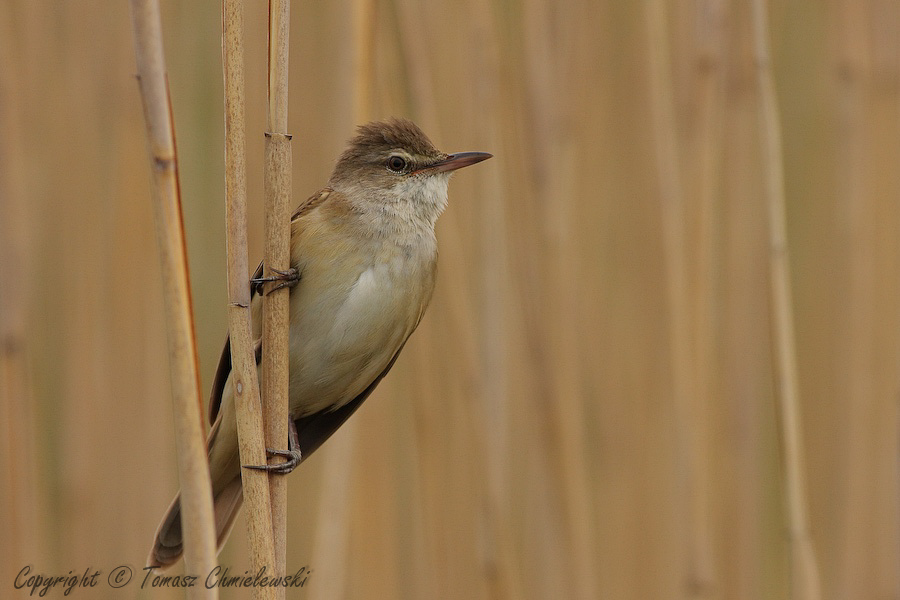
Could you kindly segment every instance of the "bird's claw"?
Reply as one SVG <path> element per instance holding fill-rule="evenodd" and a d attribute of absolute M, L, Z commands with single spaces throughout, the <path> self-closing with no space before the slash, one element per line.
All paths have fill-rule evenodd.
<path fill-rule="evenodd" d="M 302 456 L 299 441 L 299 437 L 296 424 L 293 420 L 289 420 L 288 431 L 288 450 L 280 450 L 269 448 L 266 449 L 267 457 L 280 456 L 285 458 L 286 462 L 269 465 L 245 465 L 244 468 L 265 471 L 269 473 L 280 474 L 287 474 L 293 471 L 302 461 Z"/>
<path fill-rule="evenodd" d="M 267 295 L 273 292 L 286 287 L 290 288 L 295 286 L 300 281 L 300 274 L 297 268 L 292 267 L 286 270 L 271 269 L 272 275 L 256 278 L 252 278 L 249 283 L 260 292 L 266 283 L 270 283 L 277 282 L 277 284 L 262 293 Z"/>
<path fill-rule="evenodd" d="M 268 457 L 279 456 L 286 458 L 286 462 L 268 465 L 245 465 L 244 468 L 265 471 L 269 473 L 280 474 L 287 474 L 293 471 L 300 463 L 302 458 L 301 451 L 298 449 L 287 450 L 287 451 L 268 448 L 266 450 Z"/>

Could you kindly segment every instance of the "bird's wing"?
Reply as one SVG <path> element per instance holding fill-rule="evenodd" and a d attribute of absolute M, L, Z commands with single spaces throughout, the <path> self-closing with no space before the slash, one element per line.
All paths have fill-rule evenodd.
<path fill-rule="evenodd" d="M 297 219 L 305 213 L 321 204 L 326 200 L 333 191 L 333 189 L 326 187 L 309 197 L 307 200 L 300 204 L 291 217 L 292 222 Z"/>
<path fill-rule="evenodd" d="M 372 382 L 367 388 L 351 401 L 334 410 L 324 410 L 301 417 L 295 420 L 301 454 L 301 462 L 307 458 L 327 440 L 359 407 L 391 369 L 404 346 L 405 341 L 396 352 L 384 370 Z"/>
<path fill-rule="evenodd" d="M 227 336 L 225 342 L 213 382 L 210 394 L 209 411 L 209 418 L 211 426 L 215 424 L 221 404 L 222 397 L 228 377 L 231 371 L 232 363 L 230 345 L 230 336 Z M 257 340 L 255 347 L 255 361 L 258 366 L 261 359 L 261 340 Z"/>
<path fill-rule="evenodd" d="M 225 341 L 210 392 L 209 411 L 209 420 L 212 425 L 218 414 L 225 386 L 232 367 L 230 344 L 230 335 Z M 292 224 L 307 212 L 320 205 L 329 197 L 333 190 L 327 187 L 310 196 L 307 200 L 300 204 L 291 217 Z M 263 276 L 263 264 L 261 261 L 250 279 L 257 279 Z M 251 284 L 251 303 L 260 290 L 261 286 Z M 257 342 L 255 350 L 257 365 L 261 356 L 261 345 Z"/>

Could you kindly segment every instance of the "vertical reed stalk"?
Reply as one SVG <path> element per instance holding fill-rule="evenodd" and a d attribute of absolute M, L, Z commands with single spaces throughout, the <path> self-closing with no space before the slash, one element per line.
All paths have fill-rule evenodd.
<path fill-rule="evenodd" d="M 354 9 L 355 67 L 354 116 L 357 123 L 364 123 L 371 120 L 374 88 L 374 65 L 375 35 L 378 0 L 354 0 Z"/>
<path fill-rule="evenodd" d="M 877 108 L 872 100 L 872 45 L 869 6 L 865 3 L 841 3 L 838 9 L 840 28 L 838 54 L 840 62 L 841 153 L 839 157 L 840 192 L 847 237 L 846 252 L 849 265 L 845 319 L 845 374 L 849 377 L 843 394 L 858 401 L 842 418 L 846 431 L 846 447 L 843 452 L 848 468 L 844 475 L 842 541 L 844 558 L 835 586 L 838 597 L 850 598 L 868 595 L 864 590 L 872 583 L 871 558 L 866 551 L 872 544 L 867 527 L 874 515 L 875 497 L 871 484 L 875 475 L 871 451 L 873 440 L 871 426 L 878 376 L 875 336 L 877 330 L 876 313 L 872 308 L 878 295 L 876 281 L 885 281 L 878 276 L 879 254 L 876 250 L 875 206 L 877 195 L 872 188 L 876 173 L 876 159 L 869 152 L 872 143 L 871 124 Z"/>
<path fill-rule="evenodd" d="M 264 265 L 269 275 L 275 270 L 285 271 L 290 267 L 291 153 L 291 136 L 287 134 L 290 0 L 269 0 L 268 81 L 267 127 L 265 145 L 265 244 Z M 268 447 L 279 448 L 288 444 L 288 378 L 289 288 L 285 287 L 264 296 L 263 305 L 263 353 L 262 376 L 266 442 Z M 287 480 L 280 476 L 269 477 L 276 573 L 281 576 L 285 572 L 287 513 Z M 278 588 L 280 598 L 284 593 L 284 588 Z M 283 462 L 277 456 L 272 462 Z"/>
<path fill-rule="evenodd" d="M 714 333 L 715 243 L 717 208 L 716 199 L 720 181 L 719 177 L 721 162 L 724 93 L 723 61 L 724 41 L 723 24 L 725 4 L 722 0 L 706 0 L 700 6 L 696 26 L 697 36 L 700 46 L 696 58 L 696 77 L 699 146 L 697 155 L 698 191 L 697 197 L 698 209 L 697 258 L 695 278 L 695 342 L 697 394 L 702 403 L 697 412 L 707 411 L 707 403 L 714 397 L 717 377 L 714 365 Z"/>
<path fill-rule="evenodd" d="M 226 236 L 228 271 L 227 283 L 229 304 L 228 315 L 232 362 L 232 376 L 238 428 L 241 465 L 261 465 L 266 463 L 262 410 L 259 394 L 258 376 L 251 330 L 250 293 L 247 254 L 246 179 L 244 107 L 243 44 L 243 0 L 223 0 L 223 62 L 225 101 L 225 154 Z M 243 491 L 246 508 L 251 569 L 255 572 L 264 567 L 271 570 L 275 564 L 268 477 L 265 472 L 242 468 Z M 275 589 L 270 587 L 253 587 L 253 598 L 275 599 Z"/>
<path fill-rule="evenodd" d="M 480 68 L 474 70 L 473 101 L 483 116 L 471 119 L 470 128 L 475 146 L 496 151 L 494 168 L 478 172 L 480 195 L 485 201 L 479 203 L 480 277 L 471 283 L 481 290 L 478 296 L 479 314 L 472 317 L 479 327 L 480 381 L 484 401 L 478 401 L 480 411 L 473 411 L 479 451 L 484 454 L 482 484 L 486 491 L 480 522 L 482 548 L 480 553 L 484 571 L 488 573 L 487 597 L 497 600 L 527 598 L 516 561 L 517 550 L 509 505 L 511 498 L 510 472 L 511 406 L 510 356 L 507 347 L 512 327 L 504 297 L 511 287 L 508 272 L 508 191 L 502 180 L 506 159 L 502 152 L 504 122 L 496 117 L 511 101 L 503 67 L 508 59 L 500 42 L 494 3 L 480 0 L 470 0 L 466 7 L 470 14 L 472 32 L 466 47 L 470 52 L 464 60 L 481 62 Z M 583 523 L 586 537 L 593 534 L 593 523 Z M 577 559 L 596 563 L 596 555 L 590 553 Z M 583 413 L 575 410 L 574 418 L 583 418 Z M 570 407 L 568 402 L 559 407 L 564 411 Z M 583 441 L 576 436 L 575 443 Z"/>
<path fill-rule="evenodd" d="M 694 392 L 691 400 L 693 431 L 692 438 L 694 469 L 696 486 L 691 522 L 694 527 L 697 552 L 696 572 L 692 578 L 709 597 L 716 592 L 716 576 L 713 557 L 711 522 L 710 445 L 710 415 L 713 399 L 717 397 L 718 374 L 715 365 L 715 290 L 717 281 L 715 265 L 717 224 L 717 196 L 721 158 L 724 100 L 723 70 L 724 54 L 723 20 L 726 7 L 722 0 L 705 0 L 698 5 L 696 27 L 699 46 L 696 58 L 696 83 L 699 124 L 699 147 L 696 155 L 698 180 L 697 207 L 698 229 L 694 246 L 696 253 L 693 294 L 694 358 Z"/>
<path fill-rule="evenodd" d="M 541 213 L 537 234 L 542 242 L 538 249 L 531 243 L 544 288 L 537 306 L 543 315 L 554 315 L 540 323 L 539 343 L 548 356 L 569 358 L 554 361 L 551 366 L 541 358 L 537 360 L 539 383 L 555 401 L 540 404 L 541 417 L 550 425 L 546 430 L 549 475 L 548 486 L 559 488 L 560 540 L 567 548 L 561 552 L 569 557 L 554 574 L 561 582 L 547 578 L 544 584 L 574 598 L 594 598 L 598 596 L 598 580 L 595 560 L 594 511 L 589 498 L 589 481 L 581 382 L 582 366 L 577 346 L 579 332 L 580 298 L 579 261 L 577 255 L 578 238 L 571 199 L 577 196 L 576 183 L 579 155 L 574 141 L 573 114 L 570 103 L 559 103 L 554 92 L 573 84 L 569 61 L 574 55 L 570 41 L 559 39 L 559 32 L 574 10 L 561 5 L 532 0 L 523 4 L 523 31 L 529 40 L 524 50 L 527 98 L 530 105 L 528 124 L 531 137 L 528 170 L 532 191 L 532 201 Z M 550 533 L 557 527 L 552 519 L 546 518 L 544 525 Z M 552 168 L 547 160 L 550 155 L 559 160 Z M 548 326 L 551 319 L 559 319 L 553 326 Z"/>
<path fill-rule="evenodd" d="M 755 0 L 752 4 L 754 52 L 760 101 L 758 110 L 764 181 L 769 223 L 770 282 L 770 303 L 777 399 L 780 415 L 780 434 L 783 446 L 786 497 L 792 577 L 791 597 L 795 600 L 816 600 L 821 598 L 819 574 L 810 532 L 807 506 L 798 376 L 790 280 L 790 270 L 786 226 L 786 206 L 780 124 L 768 42 L 767 19 L 765 0 Z"/>
<path fill-rule="evenodd" d="M 699 429 L 705 421 L 697 412 L 704 409 L 695 402 L 696 386 L 694 368 L 691 363 L 695 353 L 690 325 L 692 321 L 688 286 L 689 274 L 686 256 L 684 192 L 678 159 L 677 129 L 673 112 L 673 96 L 669 60 L 669 40 L 665 4 L 660 0 L 651 0 L 647 5 L 651 104 L 655 131 L 656 157 L 663 222 L 671 365 L 677 447 L 683 471 L 680 476 L 681 506 L 686 524 L 682 532 L 687 552 L 686 586 L 689 597 L 698 598 L 710 595 L 713 583 L 708 518 L 708 487 L 701 443 L 704 436 Z"/>
<path fill-rule="evenodd" d="M 708 454 L 708 422 L 704 416 L 709 410 L 711 401 L 716 395 L 718 377 L 715 365 L 715 288 L 717 282 L 715 264 L 718 208 L 716 200 L 720 182 L 724 100 L 724 40 L 723 23 L 726 7 L 722 0 L 705 0 L 699 5 L 696 26 L 696 37 L 699 43 L 696 59 L 696 92 L 698 120 L 697 186 L 697 238 L 694 246 L 697 252 L 693 294 L 695 337 L 695 416 L 700 419 L 702 430 L 698 432 L 704 443 L 699 446 L 701 456 Z"/>
<path fill-rule="evenodd" d="M 441 140 L 439 104 L 432 81 L 437 69 L 429 60 L 431 46 L 428 32 L 417 16 L 418 5 L 410 0 L 397 0 L 396 5 L 400 52 L 411 106 L 417 120 L 433 139 Z M 449 320 L 457 336 L 456 343 L 459 349 L 455 355 L 460 372 L 474 375 L 480 371 L 478 334 L 474 317 L 478 313 L 470 295 L 462 290 L 470 287 L 473 271 L 464 266 L 464 261 L 442 258 L 440 269 L 441 288 L 458 291 L 444 295 Z M 450 527 L 440 518 L 453 508 L 450 498 L 439 486 L 430 486 L 429 477 L 423 479 L 422 499 L 426 506 L 424 519 L 427 538 L 462 548 L 471 548 L 467 532 L 456 527 Z M 445 560 L 436 554 L 434 545 L 429 543 L 426 561 L 429 567 L 440 566 L 426 571 L 419 583 L 426 590 L 440 589 L 447 586 L 446 573 L 465 567 L 467 557 L 457 556 Z M 433 341 L 414 358 L 418 363 L 416 373 L 420 389 L 437 390 L 441 379 L 437 372 L 437 346 Z M 477 456 L 483 453 L 483 439 L 478 433 L 477 412 L 480 408 L 481 389 L 469 392 L 470 401 L 466 407 L 467 426 L 461 442 Z M 465 228 L 459 211 L 450 209 L 442 216 L 439 226 L 441 239 L 448 247 L 465 248 Z M 446 468 L 442 452 L 429 448 L 429 442 L 417 442 L 418 465 L 422 473 L 438 472 Z M 493 582 L 483 574 L 492 573 L 492 569 L 478 569 L 479 578 L 469 583 L 483 595 Z M 481 508 L 485 506 L 483 490 L 479 490 L 470 500 L 471 506 Z M 478 477 L 484 464 L 473 464 Z M 547 569 L 560 578 L 563 574 Z M 452 397 L 452 392 L 445 392 L 445 398 Z M 492 545 L 496 540 L 490 539 L 484 542 Z M 436 405 L 431 410 L 444 410 Z M 420 328 L 418 335 L 425 335 Z"/>
<path fill-rule="evenodd" d="M 137 70 L 145 117 L 152 176 L 151 183 L 162 277 L 174 408 L 174 416 L 181 495 L 186 571 L 193 574 L 208 574 L 215 566 L 216 550 L 210 480 L 201 410 L 200 389 L 182 215 L 174 131 L 162 43 L 162 35 L 158 0 L 131 0 Z M 189 591 L 192 598 L 218 598 L 217 590 L 196 586 Z"/>
<path fill-rule="evenodd" d="M 27 325 L 29 277 L 33 260 L 29 234 L 23 153 L 23 142 L 19 96 L 21 71 L 14 58 L 15 36 L 6 14 L 0 17 L 0 162 L 0 283 L 0 349 L 0 440 L 0 473 L 2 477 L 0 500 L 0 527 L 5 533 L 0 555 L 0 575 L 10 582 L 24 563 L 36 555 L 37 537 L 35 446 L 40 443 L 34 433 L 33 397 L 28 375 L 28 355 L 30 339 Z"/>

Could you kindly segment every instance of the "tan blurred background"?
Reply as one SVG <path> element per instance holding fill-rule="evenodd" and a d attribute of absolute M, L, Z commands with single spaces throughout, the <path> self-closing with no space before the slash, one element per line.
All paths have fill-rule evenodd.
<path fill-rule="evenodd" d="M 453 178 L 450 207 L 439 224 L 440 274 L 433 305 L 391 374 L 347 426 L 290 478 L 288 568 L 314 570 L 299 598 L 439 598 L 779 599 L 790 597 L 789 538 L 770 331 L 766 210 L 749 2 L 723 1 L 430 2 L 377 0 L 369 19 L 356 17 L 367 2 L 295 3 L 292 12 L 290 132 L 294 134 L 294 200 L 298 203 L 322 185 L 360 114 L 410 116 L 446 151 L 489 150 L 496 158 Z M 128 2 L 8 0 L 0 5 L 0 375 L 3 479 L 0 500 L 0 597 L 26 597 L 12 582 L 23 565 L 49 575 L 143 564 L 155 527 L 177 486 L 164 324 Z M 900 376 L 900 4 L 886 0 L 801 1 L 772 3 L 769 28 L 781 119 L 809 513 L 824 599 L 900 599 L 900 479 L 897 406 Z M 225 335 L 222 73 L 219 2 L 163 2 L 165 42 L 175 116 L 197 333 L 205 396 Z M 247 4 L 247 73 L 251 264 L 261 255 L 266 16 L 264 5 Z M 180 598 L 178 591 L 143 590 L 135 583 L 123 589 L 74 590 L 69 597 Z M 248 568 L 243 517 L 219 561 L 239 573 Z M 225 591 L 222 598 L 248 598 L 245 591 Z"/>

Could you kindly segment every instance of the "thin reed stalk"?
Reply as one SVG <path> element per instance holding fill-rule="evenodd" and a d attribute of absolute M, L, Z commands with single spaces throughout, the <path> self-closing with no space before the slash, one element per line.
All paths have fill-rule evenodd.
<path fill-rule="evenodd" d="M 434 140 L 443 140 L 433 77 L 437 71 L 430 62 L 429 33 L 417 17 L 417 4 L 409 0 L 399 0 L 396 4 L 400 55 L 405 73 L 405 85 L 415 119 Z M 480 372 L 478 333 L 473 316 L 479 313 L 469 294 L 456 292 L 443 295 L 442 300 L 446 302 L 447 318 L 458 338 L 453 343 L 459 348 L 452 354 L 460 372 L 470 377 Z M 449 527 L 444 519 L 454 508 L 451 498 L 424 475 L 421 492 L 424 505 L 425 539 L 438 539 L 444 544 L 469 547 L 468 531 L 457 527 Z M 423 345 L 414 357 L 417 386 L 429 394 L 430 399 L 452 397 L 453 391 L 434 392 L 440 388 L 439 346 Z M 425 590 L 442 589 L 448 586 L 447 573 L 459 569 L 469 568 L 468 557 L 457 556 L 445 561 L 435 551 L 433 545 L 428 545 L 425 562 L 428 567 L 418 583 Z M 480 408 L 481 390 L 470 390 L 465 415 L 467 426 L 455 438 L 448 418 L 448 427 L 441 435 L 471 449 L 473 455 L 483 455 L 484 440 L 478 433 L 479 428 L 476 415 Z M 459 249 L 466 247 L 466 228 L 463 224 L 461 212 L 450 208 L 442 217 L 438 226 L 440 244 Z M 442 257 L 440 267 L 441 290 L 464 290 L 471 285 L 472 271 L 464 267 L 464 262 Z M 436 446 L 440 442 L 416 440 L 418 467 L 422 474 L 441 472 L 446 458 Z M 477 579 L 467 583 L 484 596 L 493 580 L 482 575 Z M 479 509 L 485 506 L 483 490 L 474 490 L 468 502 Z M 445 407 L 436 403 L 430 406 L 419 404 L 416 410 L 445 411 Z M 415 335 L 424 337 L 430 325 L 424 323 Z M 476 474 L 486 467 L 482 462 L 471 465 Z M 493 574 L 493 563 L 490 569 L 479 568 L 476 572 Z M 495 545 L 495 539 L 484 539 L 485 545 Z M 555 576 L 563 578 L 558 571 L 548 569 Z"/>
<path fill-rule="evenodd" d="M 843 339 L 840 352 L 844 382 L 840 395 L 854 401 L 837 404 L 843 426 L 839 496 L 844 499 L 836 527 L 824 531 L 823 544 L 833 531 L 840 544 L 838 570 L 823 578 L 839 598 L 900 597 L 900 512 L 898 508 L 897 461 L 900 437 L 895 386 L 900 346 L 896 306 L 900 291 L 900 255 L 896 201 L 900 179 L 896 167 L 900 149 L 897 74 L 900 70 L 896 41 L 900 23 L 900 7 L 894 3 L 864 3 L 842 2 L 834 6 L 835 40 L 840 145 L 834 163 L 838 177 L 838 206 L 842 231 L 841 256 L 847 259 L 846 300 L 840 306 L 843 319 Z"/>
<path fill-rule="evenodd" d="M 533 192 L 531 201 L 541 212 L 540 223 L 535 231 L 543 243 L 530 249 L 540 267 L 543 292 L 537 305 L 541 313 L 560 320 L 548 328 L 549 319 L 540 321 L 543 325 L 535 342 L 550 356 L 567 356 L 568 360 L 554 361 L 552 365 L 537 359 L 538 383 L 554 401 L 540 404 L 541 418 L 551 425 L 546 431 L 548 463 L 547 485 L 560 490 L 558 509 L 561 515 L 558 540 L 565 546 L 566 560 L 555 574 L 562 582 L 546 579 L 546 586 L 564 590 L 571 598 L 594 598 L 598 596 L 599 583 L 594 556 L 594 513 L 590 500 L 584 405 L 581 399 L 581 358 L 577 349 L 579 329 L 580 302 L 579 261 L 573 258 L 579 241 L 573 216 L 571 199 L 577 196 L 575 185 L 579 154 L 572 140 L 573 112 L 568 103 L 558 103 L 554 92 L 572 84 L 568 60 L 573 55 L 571 42 L 558 40 L 556 28 L 570 18 L 569 11 L 561 5 L 532 0 L 523 4 L 523 31 L 529 39 L 524 52 L 531 143 L 527 167 Z M 556 527 L 551 518 L 543 524 L 550 533 Z M 549 169 L 548 156 L 557 157 L 558 165 Z"/>
<path fill-rule="evenodd" d="M 807 505 L 796 346 L 794 330 L 786 224 L 786 205 L 780 123 L 768 42 L 768 26 L 765 0 L 755 0 L 752 4 L 754 53 L 760 105 L 758 110 L 764 181 L 769 225 L 770 304 L 777 400 L 780 414 L 780 436 L 782 440 L 791 566 L 791 597 L 796 600 L 818 600 L 821 596 L 819 573 L 810 533 Z"/>
<path fill-rule="evenodd" d="M 846 253 L 849 270 L 845 308 L 846 397 L 859 401 L 841 418 L 846 428 L 844 454 L 847 465 L 853 465 L 842 478 L 844 503 L 841 526 L 844 555 L 835 586 L 840 598 L 862 597 L 867 583 L 872 581 L 872 572 L 867 568 L 873 562 L 864 549 L 872 544 L 867 526 L 873 518 L 876 494 L 870 485 L 875 475 L 871 447 L 874 441 L 871 429 L 877 382 L 876 312 L 871 309 L 878 294 L 877 285 L 880 253 L 876 249 L 877 240 L 874 216 L 877 195 L 872 188 L 876 169 L 869 148 L 873 141 L 871 123 L 877 108 L 872 92 L 872 44 L 869 8 L 865 3 L 842 3 L 838 7 L 841 26 L 837 51 L 840 62 L 840 134 L 842 142 L 839 157 L 840 192 L 847 236 Z"/>
<path fill-rule="evenodd" d="M 354 116 L 357 123 L 364 123 L 371 120 L 374 89 L 374 72 L 375 34 L 377 19 L 378 0 L 354 0 L 354 17 L 353 22 L 355 43 L 354 70 L 355 74 L 354 109 Z"/>
<path fill-rule="evenodd" d="M 223 0 L 223 61 L 225 100 L 225 155 L 226 241 L 228 260 L 228 316 L 232 361 L 232 374 L 239 440 L 240 461 L 242 465 L 261 465 L 266 463 L 262 412 L 251 326 L 250 295 L 247 255 L 246 176 L 245 145 L 243 50 L 243 0 Z M 264 567 L 271 570 L 275 564 L 273 534 L 268 478 L 264 471 L 242 469 L 243 494 L 246 508 L 251 569 L 255 572 Z M 275 587 L 253 587 L 253 598 L 275 599 Z"/>
<path fill-rule="evenodd" d="M 34 260 L 29 235 L 20 105 L 18 93 L 22 71 L 14 58 L 14 40 L 13 29 L 8 19 L 0 18 L 0 164 L 0 281 L 6 282 L 0 286 L 0 421 L 3 432 L 0 436 L 0 488 L 0 525 L 5 533 L 5 540 L 0 551 L 0 575 L 11 581 L 21 567 L 37 552 L 37 531 L 35 448 L 39 438 L 34 435 L 33 395 L 28 376 L 28 356 L 30 337 L 27 328 L 28 282 Z"/>
<path fill-rule="evenodd" d="M 200 397 L 200 388 L 180 195 L 174 130 L 162 42 L 162 34 L 158 0 L 132 0 L 132 11 L 138 79 L 144 110 L 152 177 L 151 183 L 163 287 L 174 411 L 175 430 L 181 492 L 182 523 L 187 573 L 206 574 L 215 566 L 216 549 L 210 481 Z M 188 594 L 193 598 L 218 598 L 217 590 L 195 585 Z"/>
<path fill-rule="evenodd" d="M 698 181 L 697 206 L 698 224 L 696 246 L 697 253 L 694 294 L 696 335 L 695 348 L 697 367 L 697 393 L 705 405 L 714 397 L 717 375 L 714 366 L 714 350 L 715 322 L 714 306 L 716 235 L 718 208 L 716 199 L 720 184 L 724 99 L 724 41 L 723 22 L 727 8 L 723 0 L 706 0 L 701 4 L 695 30 L 699 45 L 696 57 L 696 78 L 698 125 L 697 177 Z"/>
<path fill-rule="evenodd" d="M 692 246 L 696 254 L 692 291 L 693 318 L 694 384 L 690 415 L 692 426 L 691 442 L 695 492 L 691 508 L 693 512 L 690 522 L 694 528 L 695 552 L 691 579 L 697 586 L 698 595 L 712 596 L 718 591 L 717 578 L 722 579 L 722 575 L 715 572 L 712 543 L 713 534 L 711 530 L 712 492 L 709 458 L 711 449 L 710 413 L 717 390 L 718 375 L 715 366 L 715 338 L 716 334 L 715 291 L 718 282 L 715 266 L 718 206 L 717 200 L 724 104 L 724 43 L 723 22 L 727 4 L 721 0 L 707 0 L 700 3 L 696 16 L 696 38 L 699 44 L 696 60 L 696 96 L 699 121 L 697 163 L 697 234 Z"/>
<path fill-rule="evenodd" d="M 490 149 L 495 153 L 493 169 L 479 172 L 481 196 L 490 200 L 479 202 L 481 281 L 471 282 L 481 289 L 477 299 L 481 314 L 472 316 L 478 319 L 480 355 L 482 361 L 479 384 L 482 388 L 484 400 L 479 402 L 480 413 L 472 410 L 479 447 L 483 453 L 482 483 L 485 489 L 485 500 L 479 523 L 483 548 L 481 561 L 488 573 L 488 597 L 499 600 L 527 598 L 516 561 L 517 550 L 510 511 L 510 440 L 511 404 L 510 359 L 507 346 L 512 324 L 503 299 L 510 287 L 507 266 L 509 262 L 507 242 L 509 192 L 503 184 L 502 175 L 507 158 L 502 151 L 504 122 L 500 119 L 488 116 L 471 120 L 470 129 L 474 134 L 473 147 Z M 493 3 L 471 0 L 466 7 L 471 16 L 472 30 L 466 60 L 481 61 L 481 68 L 474 70 L 473 100 L 485 115 L 498 115 L 511 99 L 502 68 L 506 59 L 499 37 L 498 24 Z M 579 560 L 596 560 L 592 552 Z M 592 528 L 585 525 L 586 535 L 592 534 Z M 584 415 L 576 410 L 575 419 Z"/>
<path fill-rule="evenodd" d="M 696 403 L 696 375 L 692 361 L 694 357 L 694 341 L 691 329 L 692 316 L 688 284 L 690 280 L 686 251 L 684 191 L 678 157 L 677 129 L 673 109 L 674 104 L 669 61 L 669 42 L 665 4 L 660 0 L 647 2 L 651 106 L 655 131 L 656 158 L 662 214 L 671 359 L 673 408 L 675 415 L 677 450 L 681 459 L 680 492 L 685 523 L 683 531 L 687 559 L 685 585 L 689 597 L 700 598 L 710 595 L 713 582 L 711 551 L 708 522 L 708 486 L 701 442 L 704 438 L 699 428 L 706 422 L 702 417 L 703 406 Z"/>
<path fill-rule="evenodd" d="M 292 177 L 291 165 L 292 159 L 291 136 L 287 134 L 290 0 L 269 0 L 268 91 L 264 181 L 265 197 L 265 239 L 264 262 L 266 273 L 270 275 L 276 270 L 283 272 L 290 267 L 290 220 Z M 283 448 L 288 440 L 288 378 L 289 288 L 284 287 L 263 297 L 263 336 L 262 379 L 266 445 L 273 448 Z M 277 475 L 269 478 L 276 574 L 280 576 L 285 573 L 287 514 L 287 480 Z M 278 597 L 284 597 L 284 588 L 278 588 Z M 273 463 L 283 462 L 284 458 L 274 457 Z"/>

